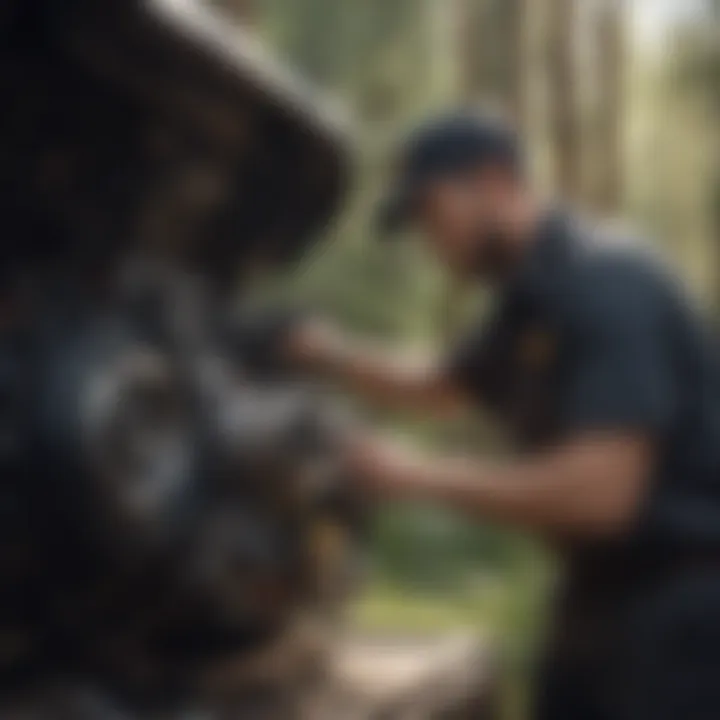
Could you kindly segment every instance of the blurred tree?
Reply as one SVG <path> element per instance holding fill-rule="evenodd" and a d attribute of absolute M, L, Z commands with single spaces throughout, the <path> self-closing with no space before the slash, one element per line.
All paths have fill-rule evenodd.
<path fill-rule="evenodd" d="M 623 205 L 625 181 L 624 131 L 627 117 L 625 105 L 625 69 L 627 65 L 626 36 L 626 3 L 622 0 L 602 0 L 598 5 L 595 23 L 598 45 L 596 59 L 598 63 L 598 133 L 594 139 L 597 143 L 597 150 L 594 154 L 594 159 L 597 164 L 597 185 L 594 193 L 593 204 L 601 211 L 608 214 L 617 213 Z"/>
<path fill-rule="evenodd" d="M 720 227 L 717 215 L 713 216 L 713 203 L 720 207 L 720 198 L 715 188 L 720 187 L 720 115 L 720 52 L 718 16 L 713 17 L 712 2 L 693 3 L 679 23 L 668 26 L 664 35 L 627 47 L 632 54 L 627 63 L 626 73 L 629 90 L 626 100 L 628 140 L 626 147 L 626 193 L 633 216 L 663 244 L 680 272 L 689 290 L 703 302 L 715 306 L 720 315 Z"/>
<path fill-rule="evenodd" d="M 530 0 L 455 0 L 455 7 L 459 25 L 457 34 L 460 59 L 460 76 L 459 91 L 463 99 L 469 102 L 486 101 L 497 104 L 522 127 L 525 123 L 527 113 L 528 67 L 528 29 L 531 4 Z"/>
<path fill-rule="evenodd" d="M 461 100 L 471 104 L 485 98 L 495 89 L 490 81 L 492 73 L 490 67 L 492 63 L 495 48 L 489 40 L 488 30 L 491 0 L 455 0 L 453 4 L 454 34 L 454 42 L 458 80 L 456 88 Z"/>
<path fill-rule="evenodd" d="M 720 318 L 720 133 L 717 129 L 720 124 L 720 0 L 709 0 L 708 15 L 709 39 L 705 44 L 703 55 L 705 59 L 705 70 L 700 73 L 712 106 L 714 125 L 716 131 L 714 150 L 715 155 L 714 184 L 712 191 L 712 200 L 714 208 L 714 236 L 716 248 L 716 266 L 714 301 L 716 315 Z"/>
<path fill-rule="evenodd" d="M 578 117 L 578 82 L 576 46 L 577 18 L 578 5 L 577 0 L 547 0 L 547 36 L 551 138 L 555 169 L 555 181 L 558 191 L 569 199 L 576 199 L 581 192 L 582 180 L 582 153 Z"/>
<path fill-rule="evenodd" d="M 530 0 L 506 0 L 501 7 L 500 20 L 506 40 L 506 61 L 504 65 L 504 102 L 510 115 L 520 129 L 526 128 L 528 124 L 528 97 L 529 51 L 528 33 L 530 14 Z"/>

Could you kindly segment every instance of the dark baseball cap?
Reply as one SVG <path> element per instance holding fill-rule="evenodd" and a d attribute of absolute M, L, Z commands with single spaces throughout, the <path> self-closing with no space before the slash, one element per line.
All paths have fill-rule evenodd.
<path fill-rule="evenodd" d="M 400 229 L 411 217 L 417 206 L 420 194 L 433 181 L 442 178 L 462 174 L 486 165 L 501 164 L 518 173 L 522 170 L 523 162 L 521 142 L 512 124 L 499 116 L 479 111 L 463 110 L 432 118 L 415 129 L 401 146 L 397 170 L 389 192 L 380 204 L 377 219 L 379 229 L 385 236 Z"/>

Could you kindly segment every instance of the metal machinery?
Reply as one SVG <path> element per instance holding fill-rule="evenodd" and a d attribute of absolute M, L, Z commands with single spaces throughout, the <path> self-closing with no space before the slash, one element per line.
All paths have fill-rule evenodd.
<path fill-rule="evenodd" d="M 358 549 L 358 506 L 339 462 L 340 427 L 333 408 L 280 371 L 260 381 L 246 365 L 233 325 L 233 302 L 246 274 L 295 260 L 334 213 L 345 186 L 348 162 L 345 138 L 320 101 L 259 54 L 254 44 L 195 0 L 0 0 L 0 220 L 3 229 L 0 292 L 0 513 L 0 716 L 27 719 L 183 718 L 290 717 L 298 708 L 297 687 L 310 681 L 323 644 L 300 638 L 309 625 L 315 641 L 342 605 Z"/>

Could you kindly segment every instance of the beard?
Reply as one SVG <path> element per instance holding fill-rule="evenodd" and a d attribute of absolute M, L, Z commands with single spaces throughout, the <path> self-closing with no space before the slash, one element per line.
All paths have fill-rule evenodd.
<path fill-rule="evenodd" d="M 513 274 L 518 264 L 518 255 L 517 248 L 509 233 L 498 227 L 487 227 L 475 232 L 472 245 L 474 252 L 471 261 L 472 272 L 476 276 L 491 282 L 502 282 Z"/>

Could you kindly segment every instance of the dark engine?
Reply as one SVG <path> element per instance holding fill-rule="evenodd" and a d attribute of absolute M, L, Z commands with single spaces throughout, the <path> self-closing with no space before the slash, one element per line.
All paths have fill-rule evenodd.
<path fill-rule="evenodd" d="M 186 708 L 219 694 L 237 696 L 268 647 L 289 657 L 289 640 L 302 622 L 331 623 L 354 573 L 362 518 L 339 459 L 346 422 L 314 389 L 276 369 L 261 378 L 244 353 L 243 329 L 232 320 L 249 275 L 295 260 L 331 216 L 343 190 L 346 162 L 341 131 L 243 36 L 198 3 L 163 0 L 6 0 L 0 3 L 0 189 L 3 258 L 0 282 L 0 461 L 2 468 L 0 543 L 0 713 L 32 718 L 137 717 L 117 709 Z"/>

